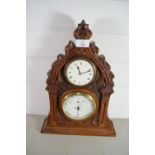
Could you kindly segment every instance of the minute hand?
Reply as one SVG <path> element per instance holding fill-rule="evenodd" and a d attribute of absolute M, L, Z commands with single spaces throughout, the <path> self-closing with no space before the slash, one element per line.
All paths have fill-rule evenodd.
<path fill-rule="evenodd" d="M 86 72 L 91 72 L 91 70 L 87 70 L 89 71 L 82 72 L 81 74 L 88 73 Z"/>

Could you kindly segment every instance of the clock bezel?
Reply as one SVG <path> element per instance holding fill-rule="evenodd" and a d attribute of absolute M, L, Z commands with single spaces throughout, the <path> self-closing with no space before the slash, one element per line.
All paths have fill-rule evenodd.
<path fill-rule="evenodd" d="M 74 86 L 79 87 L 84 87 L 89 85 L 95 80 L 96 74 L 96 67 L 92 61 L 86 58 L 75 58 L 71 60 L 65 65 L 64 70 L 65 80 L 66 78 L 67 82 Z M 92 67 L 94 72 L 94 74 L 92 80 L 88 82 L 88 83 L 83 85 L 79 85 L 72 83 L 69 79 L 67 75 L 67 69 L 70 64 L 75 61 L 77 60 L 83 60 L 88 62 L 88 64 L 89 62 Z"/>
<path fill-rule="evenodd" d="M 85 121 L 89 120 L 93 118 L 97 112 L 98 108 L 98 103 L 96 97 L 93 93 L 90 93 L 90 92 L 86 90 L 82 91 L 83 90 L 79 90 L 73 89 L 75 90 L 70 90 L 66 92 L 62 95 L 61 94 L 60 101 L 60 110 L 64 117 L 68 120 L 74 121 L 78 122 Z M 76 94 L 81 94 L 85 96 L 89 97 L 89 98 L 92 102 L 92 103 L 94 106 L 93 112 L 89 115 L 86 117 L 82 119 L 74 119 L 70 117 L 68 117 L 65 113 L 63 109 L 63 101 L 67 98 L 72 95 L 73 95 Z"/>

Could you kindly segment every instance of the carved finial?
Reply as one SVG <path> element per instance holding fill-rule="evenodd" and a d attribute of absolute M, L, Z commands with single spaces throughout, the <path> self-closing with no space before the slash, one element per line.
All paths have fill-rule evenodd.
<path fill-rule="evenodd" d="M 83 19 L 81 23 L 81 25 L 84 25 L 82 26 L 86 25 L 86 23 L 84 19 Z M 78 25 L 80 25 L 79 23 Z"/>
<path fill-rule="evenodd" d="M 73 34 L 76 39 L 90 39 L 92 35 L 92 33 L 90 29 L 89 28 L 89 24 L 85 24 L 87 23 L 83 20 L 82 21 L 79 25 L 78 23 L 78 26 L 75 30 Z"/>

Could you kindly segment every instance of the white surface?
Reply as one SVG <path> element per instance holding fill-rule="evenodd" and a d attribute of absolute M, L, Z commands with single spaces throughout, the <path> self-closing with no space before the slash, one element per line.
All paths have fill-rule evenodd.
<path fill-rule="evenodd" d="M 48 134 L 41 134 L 40 131 L 43 122 L 44 116 L 36 116 L 28 115 L 27 118 L 27 126 L 26 130 L 27 132 L 26 136 L 27 150 L 26 148 L 27 155 L 128 155 L 129 153 L 129 127 L 128 123 L 129 123 L 128 119 L 114 119 L 113 121 L 117 136 L 115 137 L 92 136 L 82 136 L 70 135 Z"/>
<path fill-rule="evenodd" d="M 74 40 L 73 36 L 72 34 L 78 23 L 83 19 L 88 23 L 93 33 L 93 37 L 90 39 L 95 41 L 100 50 L 100 54 L 104 54 L 107 60 L 110 64 L 115 75 L 115 80 L 114 78 L 115 85 L 114 89 L 115 93 L 111 97 L 109 107 L 109 113 L 110 117 L 117 118 L 128 118 L 128 75 L 129 77 L 128 68 L 128 1 L 124 0 L 112 0 L 106 1 L 94 0 L 90 1 L 86 0 L 85 1 L 81 0 L 77 1 L 69 0 L 64 1 L 56 0 L 58 1 L 50 0 L 39 1 L 33 0 L 27 0 L 27 113 L 36 114 L 47 114 L 49 109 L 49 104 L 48 95 L 46 91 L 45 91 L 47 75 L 46 74 L 50 68 L 58 53 L 64 53 L 64 48 L 67 44 L 69 40 Z"/>
<path fill-rule="evenodd" d="M 75 44 L 76 42 L 76 47 L 89 47 L 89 45 L 90 41 L 88 40 L 80 39 L 76 39 Z"/>

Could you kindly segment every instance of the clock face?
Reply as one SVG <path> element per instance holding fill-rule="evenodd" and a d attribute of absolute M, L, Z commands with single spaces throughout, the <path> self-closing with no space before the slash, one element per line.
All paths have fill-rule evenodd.
<path fill-rule="evenodd" d="M 67 65 L 65 69 L 65 73 L 67 74 L 65 74 L 67 79 L 70 83 L 75 85 L 78 86 L 83 86 L 88 84 L 93 81 L 94 78 L 96 73 L 96 69 L 93 63 L 89 61 L 82 59 L 77 59 L 72 61 L 68 64 Z"/>
<path fill-rule="evenodd" d="M 83 120 L 88 118 L 93 115 L 96 110 L 96 103 L 94 99 L 89 95 L 84 93 L 78 92 L 76 93 L 72 93 L 64 97 L 62 101 L 62 109 L 65 115 L 70 118 L 74 120 Z"/>

